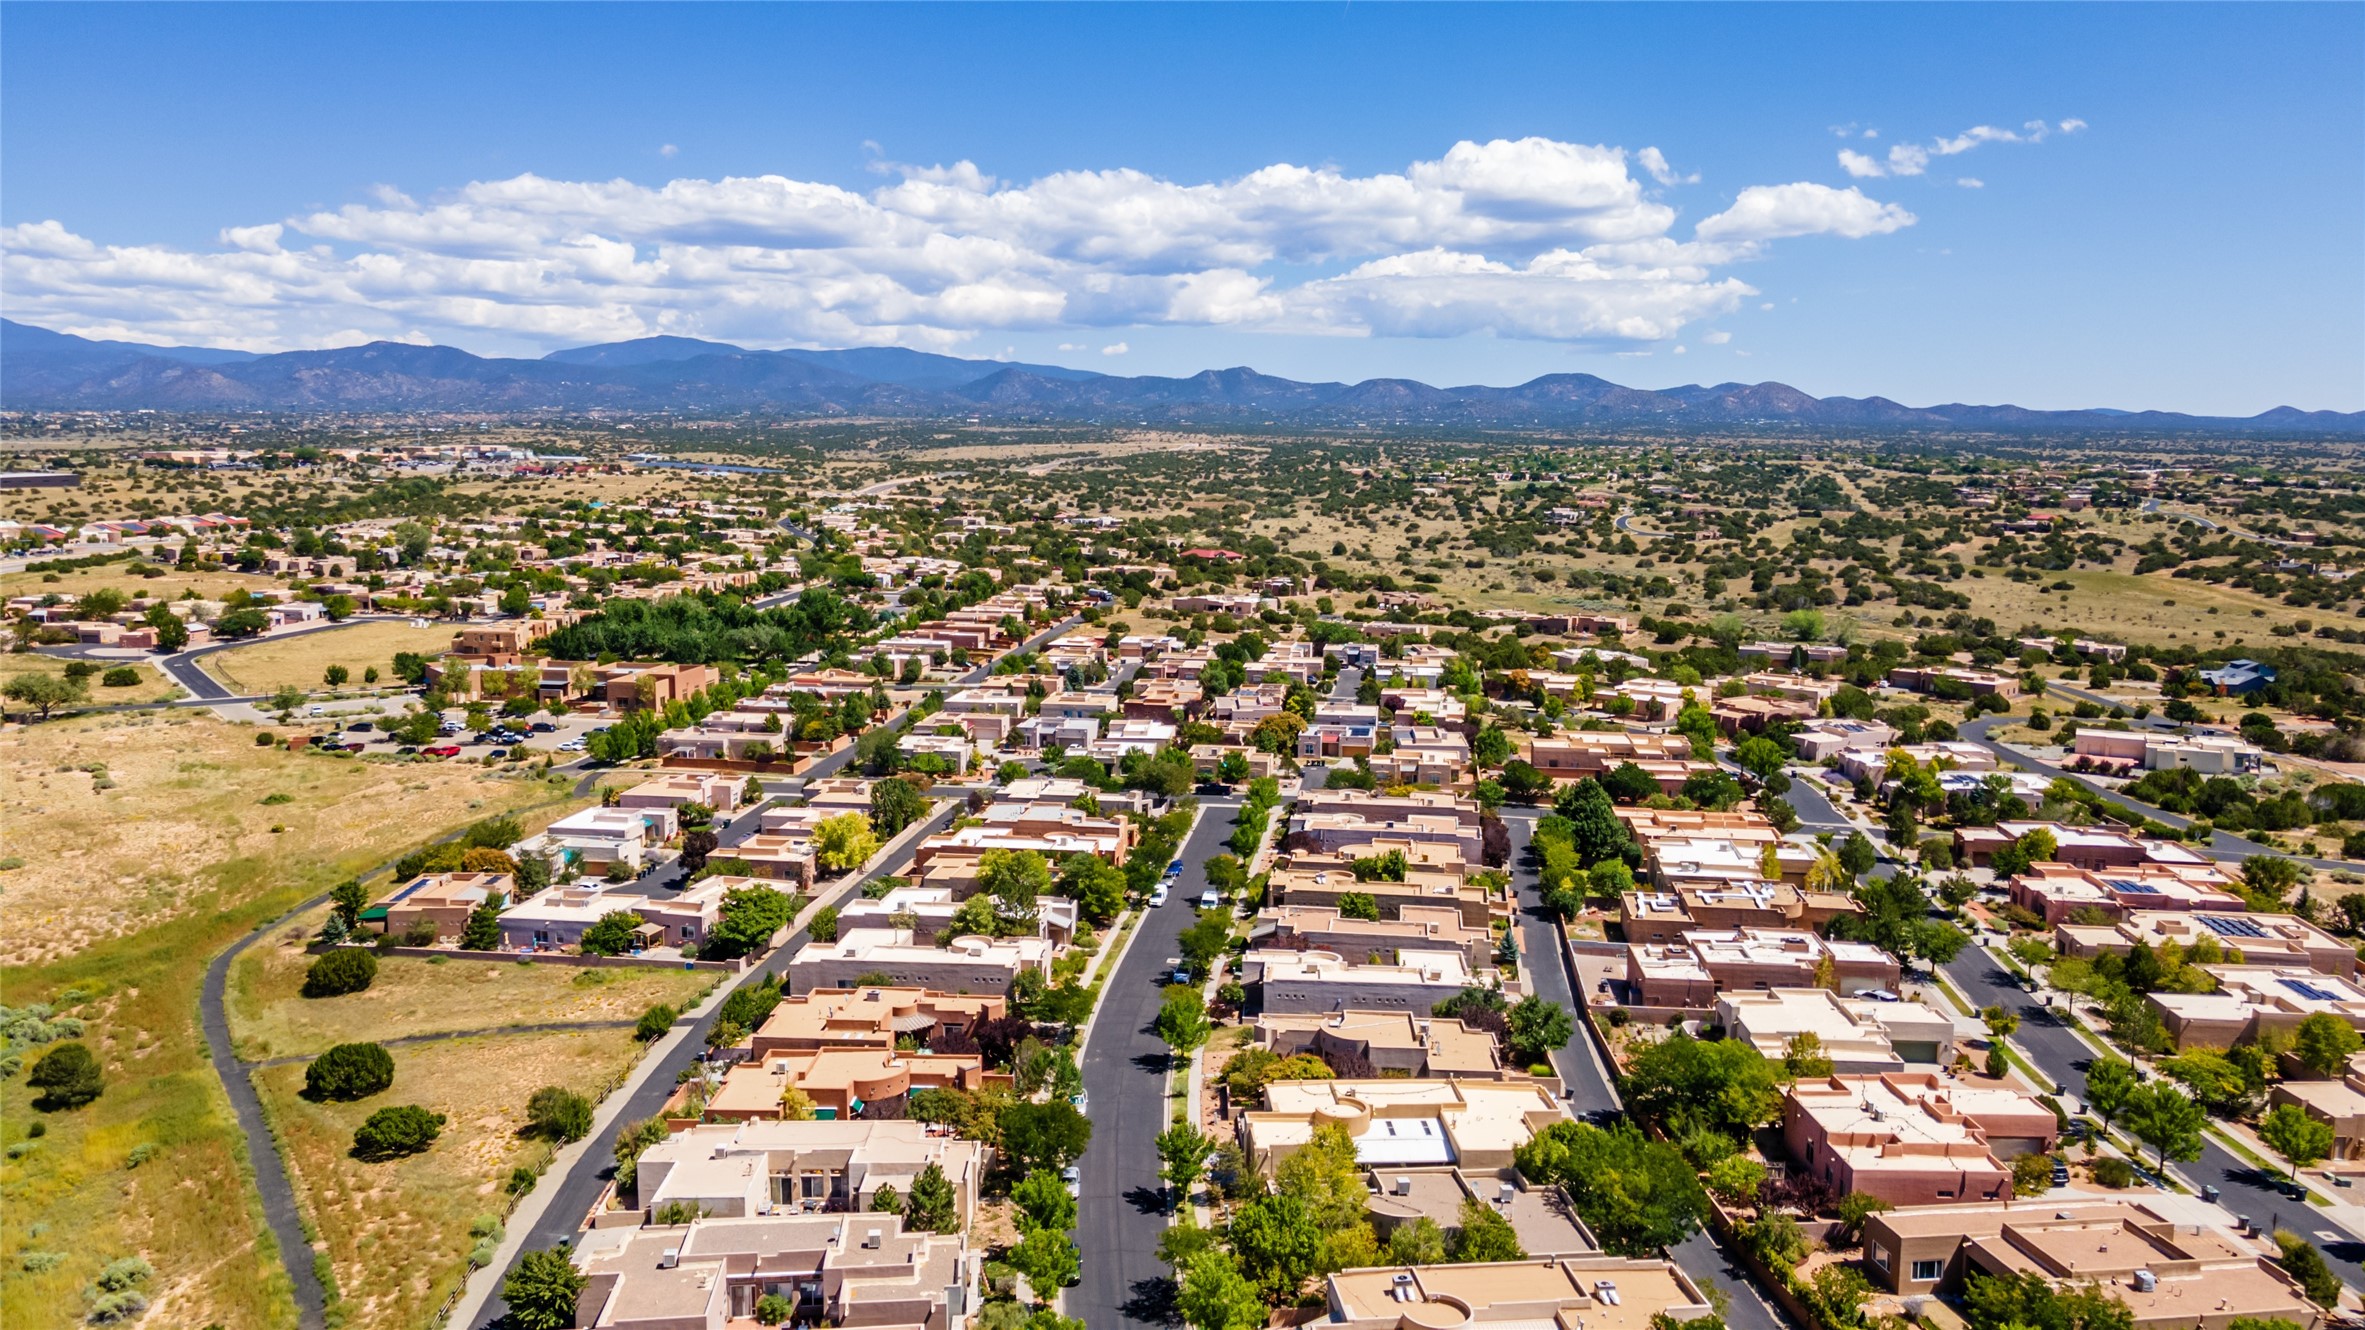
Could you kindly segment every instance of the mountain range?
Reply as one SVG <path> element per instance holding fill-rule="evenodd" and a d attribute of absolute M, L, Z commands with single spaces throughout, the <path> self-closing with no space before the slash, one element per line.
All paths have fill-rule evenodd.
<path fill-rule="evenodd" d="M 1817 397 L 1780 383 L 1697 385 L 1655 390 L 1624 387 L 1589 374 L 1552 374 L 1512 387 L 1436 387 L 1406 379 L 1306 383 L 1235 367 L 1182 377 L 1115 376 L 1048 365 L 960 358 L 895 348 L 765 351 L 683 337 L 656 337 L 556 351 L 538 360 L 480 357 L 455 348 L 384 342 L 335 349 L 271 354 L 92 340 L 0 318 L 0 407 L 17 410 L 97 410 L 359 412 L 742 412 L 818 416 L 978 417 L 997 420 L 1173 424 L 1531 428 L 1808 429 L 2004 433 L 2060 431 L 2126 433 L 2230 432 L 2284 435 L 2365 435 L 2365 414 L 2277 408 L 2243 419 L 2118 410 L 2049 411 L 1953 403 L 1916 408 L 1884 398 Z"/>

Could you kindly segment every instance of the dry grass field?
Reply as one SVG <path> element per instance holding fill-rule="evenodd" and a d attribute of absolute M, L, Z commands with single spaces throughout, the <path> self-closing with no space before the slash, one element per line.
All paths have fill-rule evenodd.
<path fill-rule="evenodd" d="M 115 563 L 51 573 L 19 572 L 0 574 L 0 597 L 53 595 L 72 601 L 97 590 L 111 588 L 127 595 L 181 599 L 186 591 L 195 591 L 200 599 L 219 600 L 238 588 L 253 592 L 284 588 L 284 583 L 261 575 L 202 569 L 185 573 L 168 569 L 161 577 L 139 577 L 128 572 L 129 563 Z"/>
<path fill-rule="evenodd" d="M 311 1103 L 300 1097 L 305 1066 L 297 1062 L 259 1070 L 255 1080 L 291 1164 L 299 1195 L 325 1249 L 350 1330 L 417 1330 L 464 1277 L 474 1218 L 499 1215 L 510 1170 L 538 1159 L 548 1146 L 524 1135 L 526 1099 L 539 1087 L 556 1084 L 594 1098 L 643 1051 L 627 1030 L 591 1030 L 477 1037 L 396 1048 L 394 1086 L 360 1103 Z M 438 1141 L 423 1154 L 388 1162 L 362 1162 L 351 1155 L 353 1132 L 376 1108 L 415 1103 L 448 1117 Z"/>
<path fill-rule="evenodd" d="M 327 1002 L 299 996 L 305 972 L 315 957 L 302 950 L 325 916 L 324 910 L 310 913 L 241 956 L 231 972 L 228 1010 L 239 1056 L 253 1061 L 317 1052 L 341 1042 L 566 1022 L 631 1021 L 653 1004 L 664 1003 L 682 1010 L 692 1005 L 718 981 L 715 972 L 621 967 L 592 969 L 460 959 L 383 957 L 370 989 Z"/>
<path fill-rule="evenodd" d="M 103 659 L 91 662 L 100 667 L 100 673 L 86 680 L 90 702 L 102 705 L 165 701 L 185 695 L 180 687 L 166 679 L 152 666 L 135 661 Z M 0 686 L 17 677 L 28 674 L 64 675 L 65 661 L 31 653 L 20 654 L 0 654 Z M 129 686 L 109 686 L 101 682 L 104 672 L 129 664 L 139 674 L 139 683 Z"/>
<path fill-rule="evenodd" d="M 200 657 L 199 662 L 206 672 L 229 687 L 251 693 L 270 693 L 285 685 L 309 691 L 324 688 L 324 671 L 330 664 L 343 664 L 350 673 L 349 688 L 361 688 L 365 667 L 377 667 L 383 685 L 395 685 L 392 662 L 397 651 L 437 656 L 450 648 L 455 630 L 447 623 L 412 628 L 410 621 L 371 620 L 330 629 L 302 632 Z"/>
<path fill-rule="evenodd" d="M 17 1157 L 0 1161 L 0 1297 L 11 1329 L 74 1326 L 84 1317 L 83 1288 L 106 1261 L 137 1252 L 155 1265 L 148 1325 L 290 1327 L 294 1311 L 249 1183 L 251 1164 L 203 1049 L 196 1005 L 208 960 L 249 930 L 331 885 L 467 822 L 567 795 L 549 783 L 489 778 L 479 768 L 368 763 L 256 748 L 252 731 L 196 712 L 160 715 L 92 717 L 0 732 L 0 812 L 18 868 L 0 875 L 0 985 L 10 1006 L 52 1001 L 89 1024 L 85 1039 L 106 1069 L 107 1092 L 88 1107 L 47 1115 L 32 1111 L 22 1075 L 0 1082 L 0 1130 L 13 1146 L 36 1120 L 49 1130 Z M 58 1253 L 54 1267 L 26 1269 L 31 1252 Z"/>

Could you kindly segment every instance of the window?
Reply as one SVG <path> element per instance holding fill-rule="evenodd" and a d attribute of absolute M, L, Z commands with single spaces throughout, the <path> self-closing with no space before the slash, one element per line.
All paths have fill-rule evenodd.
<path fill-rule="evenodd" d="M 1910 1276 L 1914 1282 L 1936 1282 L 1941 1276 L 1942 1262 L 1938 1260 L 1917 1260 L 1911 1263 Z"/>
<path fill-rule="evenodd" d="M 1885 1248 L 1867 1244 L 1867 1253 L 1870 1260 L 1877 1268 L 1883 1271 L 1891 1270 L 1891 1260 L 1889 1252 Z"/>

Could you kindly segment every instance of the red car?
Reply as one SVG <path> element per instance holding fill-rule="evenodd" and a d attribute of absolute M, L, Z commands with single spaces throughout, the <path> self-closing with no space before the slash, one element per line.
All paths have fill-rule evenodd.
<path fill-rule="evenodd" d="M 425 755 L 435 757 L 444 758 L 457 757 L 461 751 L 460 746 L 447 744 L 427 747 L 421 750 Z"/>

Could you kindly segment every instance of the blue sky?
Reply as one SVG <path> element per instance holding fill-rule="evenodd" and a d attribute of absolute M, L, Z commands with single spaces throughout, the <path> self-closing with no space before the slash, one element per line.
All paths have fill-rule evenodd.
<path fill-rule="evenodd" d="M 404 336 L 510 355 L 663 330 L 769 346 L 884 342 L 1155 374 L 1241 364 L 1292 377 L 1506 383 L 1572 369 L 1638 385 L 1777 379 L 1819 394 L 2247 414 L 2273 405 L 2365 409 L 2365 6 L 832 7 L 7 5 L 0 71 L 0 306 L 13 318 L 105 336 L 282 348 Z"/>

